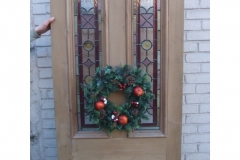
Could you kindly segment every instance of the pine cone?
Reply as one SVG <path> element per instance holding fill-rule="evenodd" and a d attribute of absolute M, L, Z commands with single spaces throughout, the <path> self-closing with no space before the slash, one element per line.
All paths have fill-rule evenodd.
<path fill-rule="evenodd" d="M 100 113 L 99 119 L 104 119 L 105 115 L 101 114 Z"/>
<path fill-rule="evenodd" d="M 99 110 L 100 114 L 104 114 L 105 116 L 105 112 L 106 113 L 104 109 L 100 109 L 102 110 Z"/>
<path fill-rule="evenodd" d="M 101 76 L 105 75 L 105 70 L 101 70 Z"/>
<path fill-rule="evenodd" d="M 105 117 L 105 113 L 106 113 L 104 109 L 100 109 L 102 110 L 99 110 L 100 114 L 99 118 L 102 119 Z"/>
<path fill-rule="evenodd" d="M 111 83 L 114 84 L 118 81 L 116 80 L 111 80 Z"/>
<path fill-rule="evenodd" d="M 129 85 L 133 85 L 131 84 L 135 83 L 135 78 L 134 77 L 129 75 L 129 76 L 126 77 L 127 83 Z"/>
<path fill-rule="evenodd" d="M 132 111 L 132 115 L 137 116 L 139 111 L 137 110 L 139 109 L 134 108 Z"/>

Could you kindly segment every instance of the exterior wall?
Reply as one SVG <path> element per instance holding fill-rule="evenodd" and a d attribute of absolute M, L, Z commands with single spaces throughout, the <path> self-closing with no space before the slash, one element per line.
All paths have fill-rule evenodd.
<path fill-rule="evenodd" d="M 54 114 L 54 106 L 53 83 L 52 74 L 51 43 L 50 30 L 48 32 L 42 35 L 40 39 L 38 39 L 31 44 L 31 92 L 31 120 L 31 147 L 30 151 L 31 155 L 31 160 L 57 160 L 56 135 L 55 123 Z M 31 26 L 36 26 L 40 24 L 50 17 L 50 0 L 31 0 Z"/>
<path fill-rule="evenodd" d="M 185 0 L 184 39 L 184 63 L 183 86 L 183 115 L 182 138 L 182 160 L 210 160 L 210 75 L 210 0 Z M 57 160 L 56 133 L 54 115 L 54 105 L 53 84 L 52 75 L 51 42 L 50 32 L 47 32 L 39 39 L 31 43 L 31 57 L 30 61 L 31 67 L 31 136 L 31 160 Z M 50 0 L 31 0 L 31 27 L 40 24 L 50 16 Z"/>
<path fill-rule="evenodd" d="M 210 0 L 185 0 L 184 39 L 184 57 L 183 102 L 183 115 L 182 138 L 182 160 L 210 160 Z"/>

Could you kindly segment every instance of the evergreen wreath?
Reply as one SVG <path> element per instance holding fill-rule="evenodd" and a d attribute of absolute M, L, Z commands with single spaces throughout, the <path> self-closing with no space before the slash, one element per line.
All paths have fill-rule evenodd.
<path fill-rule="evenodd" d="M 151 102 L 154 97 L 154 95 L 151 90 L 151 84 L 147 78 L 148 74 L 141 69 L 134 66 L 124 65 L 123 67 L 119 66 L 113 68 L 112 66 L 108 66 L 96 69 L 95 77 L 92 77 L 92 82 L 88 85 L 83 86 L 84 91 L 86 100 L 86 107 L 89 114 L 90 112 L 90 120 L 99 127 L 99 131 L 104 129 L 110 134 L 114 130 L 124 130 L 128 132 L 138 128 L 141 123 L 141 119 L 149 119 L 145 114 L 147 108 Z M 119 106 L 117 106 L 111 101 L 107 100 L 109 95 L 118 91 L 120 91 L 124 93 L 126 99 L 126 103 Z"/>

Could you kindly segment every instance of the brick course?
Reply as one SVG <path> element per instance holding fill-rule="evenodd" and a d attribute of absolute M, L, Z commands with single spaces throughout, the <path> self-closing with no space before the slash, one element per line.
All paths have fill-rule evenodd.
<path fill-rule="evenodd" d="M 201 9 L 197 9 L 195 10 L 187 10 L 185 11 L 186 17 L 184 18 L 189 19 L 196 19 L 194 20 L 198 19 L 200 20 L 203 19 L 210 19 L 210 10 L 208 9 L 203 9 L 199 10 Z"/>
<path fill-rule="evenodd" d="M 210 160 L 210 154 L 208 153 L 193 153 L 195 154 L 190 154 L 186 155 L 186 160 Z"/>
<path fill-rule="evenodd" d="M 210 121 L 210 115 L 207 113 L 203 113 L 205 114 L 190 114 L 186 115 L 186 123 L 189 124 L 200 124 L 207 123 L 207 125 Z"/>

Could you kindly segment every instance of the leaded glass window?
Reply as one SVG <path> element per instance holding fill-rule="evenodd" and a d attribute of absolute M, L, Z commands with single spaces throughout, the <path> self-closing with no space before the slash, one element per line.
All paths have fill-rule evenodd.
<path fill-rule="evenodd" d="M 77 106 L 78 110 L 77 114 L 78 120 L 78 126 L 79 130 L 94 128 L 97 127 L 89 121 L 88 111 L 85 107 L 85 102 L 84 93 L 79 84 L 89 84 L 91 81 L 91 76 L 94 76 L 96 67 L 102 66 L 102 52 L 101 39 L 102 35 L 101 16 L 101 0 L 74 0 L 74 9 L 75 31 L 75 52 L 76 68 Z M 161 56 L 160 43 L 161 30 L 160 23 L 160 0 L 133 0 L 133 22 L 132 20 L 133 26 L 134 51 L 133 56 L 135 65 L 144 69 L 148 73 L 150 82 L 152 80 L 152 90 L 156 97 L 149 106 L 145 114 L 149 117 L 149 120 L 142 120 L 142 128 L 159 128 L 159 120 L 160 98 L 161 91 L 160 86 L 160 60 Z"/>

